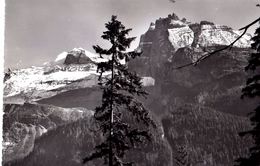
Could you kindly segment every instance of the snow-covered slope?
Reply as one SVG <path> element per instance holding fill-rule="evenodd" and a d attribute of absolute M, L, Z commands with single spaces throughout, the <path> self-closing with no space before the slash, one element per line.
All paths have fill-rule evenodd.
<path fill-rule="evenodd" d="M 87 64 L 88 65 L 66 66 L 56 66 L 52 68 L 46 67 L 34 67 L 23 69 L 13 71 L 10 78 L 5 82 L 4 93 L 5 98 L 18 95 L 22 97 L 29 98 L 35 98 L 33 99 L 48 97 L 52 96 L 57 94 L 57 91 L 65 91 L 71 89 L 81 88 L 86 87 L 90 87 L 96 85 L 97 77 L 96 68 Z"/>
<path fill-rule="evenodd" d="M 64 52 L 58 55 L 54 61 L 46 63 L 44 66 L 38 67 L 33 66 L 25 69 L 21 69 L 15 70 L 10 73 L 10 78 L 5 81 L 4 86 L 4 99 L 7 103 L 9 102 L 13 102 L 13 100 L 18 100 L 22 102 L 29 100 L 35 100 L 53 96 L 58 93 L 74 89 L 89 87 L 91 87 L 97 84 L 98 73 L 96 73 L 97 68 L 96 63 L 102 61 L 104 61 L 96 55 L 89 52 L 81 48 L 75 48 L 68 52 Z M 92 60 L 86 63 L 80 64 L 65 64 L 65 61 L 69 54 L 78 57 L 81 52 L 83 53 L 80 58 L 88 58 Z M 110 73 L 106 73 L 106 75 Z"/>
<path fill-rule="evenodd" d="M 168 17 L 169 18 L 165 18 L 164 21 L 167 22 L 166 27 L 168 31 L 168 38 L 175 50 L 185 47 L 190 46 L 195 42 L 195 46 L 200 47 L 198 46 L 204 47 L 222 45 L 228 45 L 235 41 L 236 39 L 242 32 L 233 29 L 229 27 L 220 25 L 216 25 L 213 23 L 203 21 L 199 24 L 196 23 L 194 24 L 186 21 L 186 19 L 180 20 L 176 17 Z M 246 34 L 233 45 L 236 47 L 245 48 L 250 47 L 251 41 L 250 43 L 251 36 L 250 34 Z M 159 22 L 158 24 L 154 26 L 153 30 L 157 28 L 157 26 L 161 25 Z M 198 25 L 198 28 L 194 29 L 194 25 Z M 160 20 L 156 22 L 158 22 L 163 21 L 163 19 Z M 196 36 L 193 34 L 197 34 Z"/>
<path fill-rule="evenodd" d="M 58 62 L 63 61 L 63 63 L 68 53 L 67 52 L 63 52 L 61 53 L 56 57 L 55 62 Z"/>
<path fill-rule="evenodd" d="M 215 25 L 202 25 L 201 30 L 201 34 L 199 37 L 198 45 L 205 47 L 209 46 L 222 45 L 228 45 L 235 41 L 242 32 L 234 30 L 225 26 Z M 242 48 L 250 47 L 250 40 L 251 36 L 249 34 L 245 34 L 242 38 L 235 43 L 234 46 Z"/>
<path fill-rule="evenodd" d="M 188 26 L 184 26 L 184 27 L 169 29 L 168 28 L 169 35 L 169 39 L 175 49 L 178 49 L 184 47 L 191 46 L 192 42 L 193 44 L 194 37 L 194 33 Z"/>

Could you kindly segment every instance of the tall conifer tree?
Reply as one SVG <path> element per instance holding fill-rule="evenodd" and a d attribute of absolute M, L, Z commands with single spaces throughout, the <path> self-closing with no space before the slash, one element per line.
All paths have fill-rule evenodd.
<path fill-rule="evenodd" d="M 243 89 L 242 91 L 243 93 L 242 97 L 257 98 L 257 100 L 259 100 L 260 94 L 260 27 L 258 27 L 255 32 L 255 36 L 252 38 L 253 42 L 251 46 L 255 51 L 250 56 L 248 60 L 248 64 L 245 68 L 246 72 L 247 70 L 251 76 L 251 77 L 247 79 L 246 85 Z M 253 127 L 253 129 L 245 132 L 240 133 L 241 136 L 247 135 L 251 135 L 254 140 L 254 146 L 250 148 L 250 155 L 246 158 L 241 158 L 236 161 L 238 161 L 240 166 L 260 166 L 260 103 L 258 103 L 258 105 L 253 112 L 251 112 L 250 116 L 250 120 Z"/>
<path fill-rule="evenodd" d="M 102 38 L 109 41 L 112 46 L 108 49 L 104 49 L 97 45 L 93 47 L 102 59 L 104 54 L 111 58 L 107 61 L 98 63 L 97 71 L 100 73 L 99 84 L 103 91 L 102 102 L 101 106 L 97 107 L 95 111 L 94 118 L 100 128 L 104 138 L 102 143 L 96 146 L 94 152 L 83 160 L 84 163 L 97 158 L 104 158 L 104 164 L 108 164 L 110 166 L 129 166 L 134 163 L 130 161 L 126 161 L 125 156 L 126 152 L 139 145 L 151 140 L 151 135 L 149 131 L 150 127 L 155 129 L 156 125 L 149 115 L 149 112 L 137 98 L 144 97 L 148 94 L 143 89 L 140 77 L 135 73 L 129 71 L 126 64 L 130 60 L 142 54 L 134 51 L 130 52 L 126 52 L 126 49 L 129 48 L 130 44 L 135 38 L 127 37 L 131 29 L 126 29 L 124 25 L 119 21 L 118 21 L 116 16 L 112 16 L 111 21 L 105 24 L 107 31 L 103 32 Z M 120 62 L 125 59 L 126 65 Z M 107 75 L 103 75 L 106 71 Z"/>

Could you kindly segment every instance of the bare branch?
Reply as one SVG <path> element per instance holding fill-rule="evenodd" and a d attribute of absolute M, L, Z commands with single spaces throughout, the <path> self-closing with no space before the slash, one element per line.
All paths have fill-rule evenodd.
<path fill-rule="evenodd" d="M 227 49 L 231 49 L 236 42 L 244 36 L 249 28 L 253 25 L 260 21 L 260 16 L 259 18 L 247 25 L 246 26 L 239 29 L 240 31 L 243 30 L 243 33 L 230 44 L 222 48 L 206 54 L 202 56 L 194 62 L 189 63 L 178 67 L 173 68 L 173 70 L 180 69 L 190 66 L 194 66 L 198 65 L 201 61 L 206 59 L 217 53 Z"/>

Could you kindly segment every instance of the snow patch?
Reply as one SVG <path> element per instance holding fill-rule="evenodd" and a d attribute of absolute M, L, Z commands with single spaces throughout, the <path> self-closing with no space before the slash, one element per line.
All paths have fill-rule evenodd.
<path fill-rule="evenodd" d="M 142 77 L 142 81 L 141 79 L 142 83 L 142 85 L 145 86 L 154 86 L 155 84 L 155 79 L 151 77 Z"/>
<path fill-rule="evenodd" d="M 230 29 L 226 29 L 228 28 L 223 26 L 217 25 L 202 25 L 202 31 L 200 36 L 199 37 L 198 44 L 201 46 L 205 47 L 209 46 L 222 45 L 229 45 L 238 38 L 238 37 L 241 33 L 238 31 L 237 31 Z M 251 36 L 248 34 L 247 34 L 239 40 L 234 44 L 234 46 L 242 48 L 245 48 L 250 47 L 251 42 L 250 41 Z"/>
<path fill-rule="evenodd" d="M 169 34 L 168 38 L 171 43 L 175 49 L 176 50 L 183 47 L 191 46 L 192 42 L 193 44 L 194 36 L 194 32 L 187 26 L 183 27 L 176 28 L 170 29 L 168 29 Z"/>
<path fill-rule="evenodd" d="M 155 30 L 155 24 L 153 23 L 151 23 L 149 29 L 150 30 Z"/>
<path fill-rule="evenodd" d="M 68 52 L 63 52 L 61 53 L 56 57 L 55 62 L 62 61 L 60 60 L 65 60 L 66 56 L 67 56 Z"/>
<path fill-rule="evenodd" d="M 187 24 L 180 20 L 173 20 L 175 19 L 171 20 L 171 23 L 169 24 L 174 25 L 187 25 Z"/>

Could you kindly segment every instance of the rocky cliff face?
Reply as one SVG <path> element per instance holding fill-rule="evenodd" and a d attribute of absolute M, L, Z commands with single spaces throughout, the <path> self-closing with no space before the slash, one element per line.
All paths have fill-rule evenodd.
<path fill-rule="evenodd" d="M 227 50 L 218 53 L 195 67 L 189 67 L 177 70 L 173 68 L 180 66 L 196 61 L 201 56 L 227 45 L 234 41 L 238 35 L 238 32 L 226 26 L 221 26 L 205 21 L 199 23 L 191 23 L 184 19 L 180 20 L 175 14 L 155 21 L 141 38 L 139 47 L 143 52 L 143 56 L 128 65 L 143 76 L 152 76 L 155 80 L 155 85 L 153 89 L 162 101 L 161 105 L 167 107 L 178 101 L 177 103 L 198 103 L 204 106 L 212 106 L 220 111 L 237 115 L 246 115 L 251 108 L 252 102 L 240 100 L 241 89 L 246 79 L 246 74 L 243 69 L 246 63 L 246 59 L 250 51 L 249 47 L 250 41 L 250 35 L 247 35 L 236 43 L 235 47 L 231 50 Z"/>
<path fill-rule="evenodd" d="M 185 18 L 179 19 L 174 13 L 165 18 L 161 18 L 152 23 L 146 33 L 141 36 L 139 47 L 143 52 L 142 58 L 147 60 L 143 62 L 152 64 L 158 67 L 166 62 L 172 62 L 175 54 L 180 48 L 190 48 L 193 52 L 187 57 L 189 61 L 194 61 L 200 57 L 204 53 L 209 51 L 209 47 L 215 49 L 215 47 L 228 45 L 231 43 L 239 36 L 240 32 L 233 29 L 227 26 L 216 25 L 213 23 L 206 21 L 202 21 L 199 23 L 194 23 L 188 22 Z M 247 50 L 250 46 L 250 40 L 251 36 L 247 34 L 236 42 L 234 46 L 238 48 L 241 48 L 240 51 Z M 151 69 L 144 74 L 154 74 Z M 246 58 L 241 55 L 237 58 Z"/>

